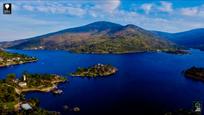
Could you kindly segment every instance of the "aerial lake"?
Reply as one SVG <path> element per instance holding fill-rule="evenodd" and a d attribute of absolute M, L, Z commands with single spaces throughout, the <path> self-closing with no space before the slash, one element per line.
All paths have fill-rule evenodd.
<path fill-rule="evenodd" d="M 0 78 L 4 78 L 9 73 L 15 73 L 19 76 L 25 71 L 33 73 L 49 73 L 62 75 L 68 78 L 69 82 L 58 86 L 63 90 L 63 94 L 59 95 L 54 95 L 50 93 L 45 93 L 35 92 L 26 94 L 26 98 L 34 97 L 39 99 L 41 107 L 53 111 L 59 111 L 63 114 L 70 114 L 95 115 L 113 113 L 123 113 L 129 115 L 142 115 L 150 113 L 153 115 L 159 115 L 169 111 L 173 111 L 182 108 L 191 109 L 193 101 L 200 100 L 203 104 L 204 100 L 204 83 L 186 78 L 183 76 L 182 71 L 193 66 L 204 67 L 204 52 L 199 50 L 191 49 L 192 54 L 186 55 L 177 55 L 158 52 L 160 53 L 143 53 L 121 54 L 77 54 L 64 51 L 40 51 L 7 50 L 9 51 L 36 57 L 39 59 L 38 62 L 2 68 L 0 68 Z M 118 68 L 119 71 L 114 75 L 102 78 L 90 79 L 86 78 L 74 77 L 69 76 L 69 73 L 74 72 L 79 67 L 87 67 L 98 63 L 110 64 Z M 77 113 L 65 111 L 62 107 L 67 104 L 71 108 L 76 107 L 80 107 L 81 111 Z"/>

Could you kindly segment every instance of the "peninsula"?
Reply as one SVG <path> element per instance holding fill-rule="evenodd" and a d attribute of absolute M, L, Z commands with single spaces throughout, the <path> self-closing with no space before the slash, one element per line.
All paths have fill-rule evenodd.
<path fill-rule="evenodd" d="M 34 74 L 24 73 L 23 76 L 18 79 L 17 79 L 15 74 L 8 74 L 6 78 L 7 79 L 0 80 L 0 113 L 6 113 L 4 114 L 15 113 L 24 113 L 31 109 L 34 113 L 38 114 L 42 113 L 46 113 L 46 115 L 55 115 L 58 113 L 56 112 L 50 112 L 46 110 L 39 108 L 41 107 L 36 106 L 37 101 L 34 99 L 26 100 L 24 97 L 24 93 L 34 91 L 49 92 L 57 88 L 57 85 L 62 82 L 65 82 L 66 80 L 67 79 L 58 75 L 50 74 Z"/>
<path fill-rule="evenodd" d="M 193 79 L 198 80 L 204 81 L 204 68 L 195 67 L 191 67 L 191 68 L 186 70 L 184 73 L 185 76 Z"/>
<path fill-rule="evenodd" d="M 87 68 L 79 68 L 75 71 L 77 72 L 71 73 L 71 76 L 76 76 L 87 77 L 91 77 L 104 76 L 108 76 L 116 73 L 118 70 L 117 68 L 110 65 L 98 64 L 91 66 Z"/>
<path fill-rule="evenodd" d="M 37 59 L 33 57 L 31 57 L 24 55 L 15 53 L 11 53 L 1 50 L 0 51 L 0 67 L 3 67 L 8 66 L 21 64 L 33 62 L 37 61 Z"/>
<path fill-rule="evenodd" d="M 166 53 L 179 55 L 183 55 L 190 54 L 190 51 L 186 50 L 168 50 L 170 51 L 166 51 Z"/>

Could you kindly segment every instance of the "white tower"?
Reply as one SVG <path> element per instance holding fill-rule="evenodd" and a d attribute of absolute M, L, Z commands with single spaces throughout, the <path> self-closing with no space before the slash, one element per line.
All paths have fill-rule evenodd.
<path fill-rule="evenodd" d="M 23 75 L 23 81 L 26 81 L 26 75 Z"/>

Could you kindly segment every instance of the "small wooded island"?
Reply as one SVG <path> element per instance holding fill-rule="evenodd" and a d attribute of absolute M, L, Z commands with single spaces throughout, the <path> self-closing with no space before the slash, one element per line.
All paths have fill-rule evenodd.
<path fill-rule="evenodd" d="M 11 53 L 4 51 L 0 49 L 0 67 L 3 67 L 8 66 L 21 64 L 33 62 L 37 61 L 37 59 L 33 57 L 31 57 L 24 55 L 15 53 Z"/>
<path fill-rule="evenodd" d="M 18 79 L 17 79 L 15 74 L 8 74 L 6 78 L 7 79 L 0 80 L 0 113 L 7 114 L 18 114 L 16 115 L 26 114 L 28 113 L 32 115 L 36 115 L 40 114 L 47 115 L 55 115 L 60 113 L 55 112 L 51 112 L 40 108 L 39 106 L 38 108 L 38 103 L 37 99 L 32 99 L 26 100 L 24 97 L 24 93 L 32 91 L 34 91 L 49 92 L 56 89 L 58 84 L 58 83 L 65 82 L 66 80 L 66 78 L 57 75 L 51 74 L 34 74 L 24 73 L 23 76 Z"/>
<path fill-rule="evenodd" d="M 86 77 L 95 77 L 100 76 L 98 77 L 104 76 L 108 76 L 116 73 L 118 70 L 117 68 L 112 66 L 112 65 L 97 64 L 92 66 L 91 66 L 87 68 L 79 68 L 75 71 L 77 72 L 71 73 L 71 76 L 75 76 Z"/>
<path fill-rule="evenodd" d="M 186 70 L 184 73 L 185 76 L 193 79 L 198 80 L 204 81 L 204 68 L 195 67 L 191 67 L 191 68 Z"/>

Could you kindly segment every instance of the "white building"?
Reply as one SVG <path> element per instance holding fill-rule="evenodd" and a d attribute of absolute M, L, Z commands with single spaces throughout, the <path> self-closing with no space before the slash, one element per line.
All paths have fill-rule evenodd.
<path fill-rule="evenodd" d="M 25 82 L 20 82 L 17 84 L 21 87 L 26 87 L 27 85 L 27 83 Z"/>
<path fill-rule="evenodd" d="M 21 104 L 21 108 L 25 110 L 31 110 L 33 108 L 27 103 L 23 104 Z"/>
<path fill-rule="evenodd" d="M 23 81 L 26 81 L 26 75 L 23 75 Z"/>

